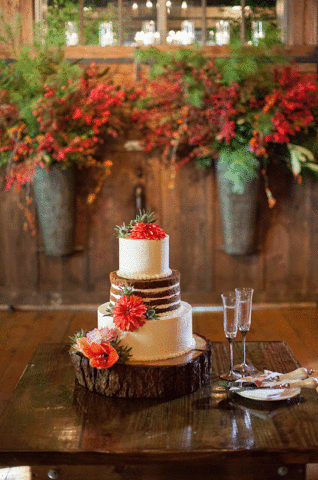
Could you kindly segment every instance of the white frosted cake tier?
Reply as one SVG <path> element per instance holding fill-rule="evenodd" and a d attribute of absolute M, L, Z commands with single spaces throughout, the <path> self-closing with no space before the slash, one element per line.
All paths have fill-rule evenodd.
<path fill-rule="evenodd" d="M 158 240 L 131 239 L 127 238 L 119 238 L 119 269 L 117 273 L 120 277 L 127 278 L 144 279 L 155 278 L 159 278 L 171 275 L 171 271 L 169 267 L 169 236 L 166 236 L 164 239 Z"/>
<path fill-rule="evenodd" d="M 154 320 L 146 320 L 145 324 L 137 330 L 133 332 L 123 332 L 121 339 L 121 344 L 132 348 L 131 351 L 132 356 L 131 361 L 141 361 L 145 362 L 149 361 L 162 360 L 179 356 L 189 351 L 194 348 L 195 342 L 192 331 L 192 306 L 185 302 L 181 302 L 180 308 L 174 311 L 170 312 L 170 315 Z M 106 310 L 110 303 L 105 303 L 98 308 L 98 328 L 109 327 L 114 328 L 113 317 L 105 315 Z"/>

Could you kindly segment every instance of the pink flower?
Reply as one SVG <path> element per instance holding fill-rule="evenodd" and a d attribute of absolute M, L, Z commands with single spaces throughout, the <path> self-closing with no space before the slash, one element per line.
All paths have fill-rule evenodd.
<path fill-rule="evenodd" d="M 118 332 L 116 328 L 111 328 L 106 327 L 102 328 L 99 328 L 101 329 L 96 328 L 86 334 L 86 337 L 90 343 L 94 342 L 98 344 L 109 344 L 117 338 Z"/>

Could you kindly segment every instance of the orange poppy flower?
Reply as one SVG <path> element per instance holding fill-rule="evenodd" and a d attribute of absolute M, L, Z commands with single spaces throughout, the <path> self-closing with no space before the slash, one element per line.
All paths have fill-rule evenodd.
<path fill-rule="evenodd" d="M 107 344 L 100 344 L 93 342 L 90 343 L 86 337 L 82 337 L 77 340 L 77 344 L 75 345 L 75 349 L 79 351 L 85 355 L 89 360 L 90 366 L 100 369 L 105 369 L 110 367 L 116 363 L 119 357 L 115 349 L 111 345 Z"/>

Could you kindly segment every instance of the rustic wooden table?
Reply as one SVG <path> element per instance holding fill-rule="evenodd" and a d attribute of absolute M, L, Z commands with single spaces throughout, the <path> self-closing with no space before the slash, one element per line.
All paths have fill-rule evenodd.
<path fill-rule="evenodd" d="M 305 479 L 305 463 L 318 463 L 318 396 L 315 390 L 303 390 L 301 395 L 287 401 L 261 402 L 247 400 L 235 395 L 230 399 L 217 403 L 211 394 L 211 386 L 207 386 L 195 393 L 172 401 L 110 398 L 89 392 L 75 383 L 75 375 L 68 353 L 69 346 L 62 344 L 39 344 L 0 420 L 0 466 L 31 465 L 38 471 L 38 478 L 47 478 L 47 471 L 57 478 L 86 479 L 174 480 L 199 480 L 217 478 L 236 479 L 240 478 L 261 480 L 278 478 Z M 300 366 L 286 342 L 247 342 L 248 357 L 255 366 L 281 372 L 291 371 Z M 213 347 L 213 368 L 212 383 L 217 382 L 219 373 L 228 369 L 228 345 L 224 342 L 214 342 Z M 238 341 L 235 345 L 236 360 L 240 359 L 242 345 Z"/>

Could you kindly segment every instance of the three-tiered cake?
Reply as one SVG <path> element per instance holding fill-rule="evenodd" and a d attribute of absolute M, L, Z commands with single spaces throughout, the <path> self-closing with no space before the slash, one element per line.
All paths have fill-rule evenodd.
<path fill-rule="evenodd" d="M 208 382 L 211 370 L 211 342 L 192 332 L 192 306 L 181 300 L 180 289 L 180 272 L 169 269 L 169 237 L 155 221 L 150 212 L 143 212 L 127 226 L 117 227 L 119 239 L 119 270 L 110 274 L 110 301 L 98 307 L 98 328 L 86 334 L 82 331 L 74 337 L 74 344 L 71 351 L 78 381 L 90 390 L 99 392 L 108 396 L 173 398 L 193 392 Z"/>
<path fill-rule="evenodd" d="M 106 314 L 110 307 L 114 307 L 122 295 L 128 283 L 133 289 L 134 295 L 140 297 L 146 305 L 155 311 L 156 319 L 147 319 L 144 325 L 135 331 L 122 333 L 121 338 L 121 344 L 131 348 L 132 362 L 160 360 L 179 356 L 191 350 L 195 344 L 192 332 L 192 308 L 188 303 L 181 301 L 180 292 L 180 273 L 175 270 L 171 271 L 169 267 L 169 236 L 165 234 L 163 238 L 142 239 L 136 238 L 119 238 L 119 271 L 110 273 L 110 302 L 102 305 L 98 308 L 98 328 L 108 327 L 112 329 L 116 326 L 113 322 L 114 317 Z M 147 232 L 149 237 L 151 231 L 150 227 Z"/>

